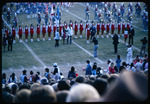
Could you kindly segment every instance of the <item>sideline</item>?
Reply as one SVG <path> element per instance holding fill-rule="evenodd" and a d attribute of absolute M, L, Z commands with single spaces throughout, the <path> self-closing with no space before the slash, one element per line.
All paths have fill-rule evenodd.
<path fill-rule="evenodd" d="M 28 50 L 29 52 L 30 50 L 30 53 L 34 56 L 36 60 L 40 62 L 43 66 L 45 69 L 46 66 L 42 60 L 40 60 L 40 59 L 32 50 L 24 41 L 22 42 Z M 2 15 L 2 18 L 6 25 L 12 30 L 12 29 L 7 23 L 4 19 Z M 16 37 L 19 39 L 18 33 L 17 35 L 16 33 Z"/>

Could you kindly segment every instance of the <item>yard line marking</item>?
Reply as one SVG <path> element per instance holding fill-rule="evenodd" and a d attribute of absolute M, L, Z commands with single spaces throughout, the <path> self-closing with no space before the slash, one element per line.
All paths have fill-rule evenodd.
<path fill-rule="evenodd" d="M 91 56 L 93 57 L 93 54 L 92 54 L 88 51 L 76 43 L 77 42 L 72 41 L 73 45 L 74 44 L 87 53 Z M 105 63 L 103 61 L 98 58 L 94 58 L 101 63 Z"/>
<path fill-rule="evenodd" d="M 45 62 L 41 62 L 43 61 L 39 59 L 39 58 L 32 50 L 24 41 L 23 43 L 28 50 L 29 52 L 30 50 L 30 52 L 36 59 L 38 61 L 45 67 L 47 66 L 43 63 Z M 6 25 L 12 30 L 12 29 L 7 23 L 4 19 L 2 15 L 2 18 Z M 17 33 L 16 35 L 19 40 L 19 37 Z"/>
<path fill-rule="evenodd" d="M 140 51 L 140 49 L 134 46 L 132 47 L 138 51 Z M 76 15 L 69 12 L 67 13 L 69 13 L 76 16 L 76 17 L 80 19 L 80 17 Z M 121 41 L 124 41 L 120 39 L 118 39 Z M 104 31 L 105 33 L 107 32 L 105 31 Z M 83 20 L 82 17 L 81 19 Z M 133 26 L 135 27 L 134 24 Z M 140 29 L 140 28 L 139 27 L 139 29 Z"/>

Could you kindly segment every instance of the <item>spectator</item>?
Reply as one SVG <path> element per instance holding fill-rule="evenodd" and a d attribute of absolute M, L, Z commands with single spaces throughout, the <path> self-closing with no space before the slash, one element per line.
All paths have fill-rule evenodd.
<path fill-rule="evenodd" d="M 116 65 L 115 67 L 114 65 L 114 69 L 115 73 L 118 73 L 119 71 Z"/>
<path fill-rule="evenodd" d="M 39 70 L 35 76 L 35 82 L 39 82 L 41 78 Z"/>
<path fill-rule="evenodd" d="M 55 34 L 55 39 L 56 43 L 55 41 L 55 47 L 59 47 L 60 34 L 59 33 L 59 27 L 57 27 L 57 30 Z"/>
<path fill-rule="evenodd" d="M 23 84 L 20 84 L 18 91 L 19 91 L 23 89 L 30 89 L 30 84 L 26 83 L 21 83 Z"/>
<path fill-rule="evenodd" d="M 12 73 L 12 74 L 9 79 L 8 82 L 11 83 L 12 82 L 17 83 L 17 78 L 15 74 L 16 73 Z"/>
<path fill-rule="evenodd" d="M 30 71 L 30 82 L 35 82 L 35 77 L 36 77 L 34 73 L 32 72 L 34 71 Z"/>
<path fill-rule="evenodd" d="M 147 40 L 145 36 L 142 40 L 141 38 L 142 46 L 140 53 L 141 57 L 142 56 L 142 52 L 143 50 L 145 55 L 145 51 L 147 42 Z"/>
<path fill-rule="evenodd" d="M 13 96 L 14 94 L 15 96 L 18 89 L 18 85 L 17 84 L 13 84 L 11 88 Z"/>
<path fill-rule="evenodd" d="M 53 65 L 54 69 L 52 73 L 53 73 L 53 77 L 56 81 L 59 80 L 60 76 L 60 70 L 57 66 L 57 63 L 54 63 Z"/>
<path fill-rule="evenodd" d="M 67 97 L 66 102 L 89 102 L 91 100 L 97 100 L 101 97 L 100 96 L 97 91 L 93 86 L 86 84 L 82 84 L 84 83 L 72 86 Z"/>
<path fill-rule="evenodd" d="M 31 92 L 29 89 L 23 89 L 19 91 L 18 91 L 16 95 L 13 100 L 13 103 L 29 103 L 29 100 Z"/>
<path fill-rule="evenodd" d="M 106 70 L 103 71 L 107 74 L 108 74 L 110 65 L 111 65 L 111 60 L 109 60 L 111 59 L 107 60 L 107 65 L 108 65 Z"/>
<path fill-rule="evenodd" d="M 76 77 L 78 77 L 78 74 L 76 68 L 75 71 Z"/>
<path fill-rule="evenodd" d="M 93 65 L 92 70 L 92 75 L 96 75 L 97 65 L 96 61 Z"/>
<path fill-rule="evenodd" d="M 136 71 L 136 70 L 133 63 L 131 63 L 130 70 L 134 72 Z"/>
<path fill-rule="evenodd" d="M 112 62 L 111 61 L 111 66 L 109 68 L 109 74 L 111 74 L 115 73 L 114 67 L 114 63 Z"/>
<path fill-rule="evenodd" d="M 78 76 L 75 81 L 79 83 L 83 83 L 85 79 L 83 76 Z"/>
<path fill-rule="evenodd" d="M 48 103 L 52 102 L 56 102 L 56 95 L 54 91 L 52 90 L 47 89 L 49 88 L 43 87 L 38 87 L 36 88 L 31 92 L 30 97 L 30 102 L 32 103 L 36 102 L 41 103 L 45 102 Z"/>
<path fill-rule="evenodd" d="M 30 89 L 32 92 L 35 88 L 40 87 L 40 83 L 34 83 L 35 84 L 32 84 Z"/>
<path fill-rule="evenodd" d="M 7 80 L 6 77 L 6 73 L 3 73 L 2 76 L 2 84 L 6 84 Z"/>
<path fill-rule="evenodd" d="M 62 80 L 58 82 L 58 90 L 60 91 L 65 90 L 69 90 L 71 87 L 70 83 L 66 80 Z"/>
<path fill-rule="evenodd" d="M 47 72 L 43 75 L 49 80 L 50 80 L 50 77 L 49 68 L 45 68 L 45 72 Z"/>
<path fill-rule="evenodd" d="M 105 94 L 105 93 L 107 89 L 108 85 L 108 83 L 106 79 L 102 79 L 101 77 L 101 79 L 99 78 L 95 80 L 93 84 L 93 85 L 96 89 L 101 97 L 102 96 Z"/>
<path fill-rule="evenodd" d="M 98 45 L 98 41 L 94 35 L 93 38 L 91 34 L 92 40 L 91 40 L 94 44 L 94 57 L 97 57 L 97 53 Z"/>
<path fill-rule="evenodd" d="M 119 41 L 118 42 L 119 38 L 118 40 L 118 35 L 116 34 L 114 34 L 112 40 L 113 38 L 114 49 L 114 53 L 117 53 Z"/>
<path fill-rule="evenodd" d="M 103 72 L 101 68 L 102 67 L 97 67 L 96 73 L 98 77 L 103 74 Z"/>
<path fill-rule="evenodd" d="M 130 44 L 127 50 L 127 64 L 129 64 L 130 65 L 132 61 L 132 56 L 133 52 L 132 45 Z"/>
<path fill-rule="evenodd" d="M 135 67 L 137 72 L 141 71 L 141 68 L 142 66 L 139 59 L 137 59 L 137 64 L 136 62 Z"/>
<path fill-rule="evenodd" d="M 91 75 L 92 73 L 91 65 L 90 64 L 90 60 L 85 61 L 87 62 L 87 66 L 85 75 Z"/>
<path fill-rule="evenodd" d="M 64 79 L 63 73 L 60 72 L 60 78 L 58 79 Z"/>
<path fill-rule="evenodd" d="M 120 60 L 120 55 L 117 55 L 116 64 L 117 68 L 120 68 L 121 58 Z"/>
<path fill-rule="evenodd" d="M 145 66 L 147 62 L 147 60 L 145 58 L 142 63 L 142 68 L 140 68 L 144 71 L 145 70 Z"/>
<path fill-rule="evenodd" d="M 72 65 L 70 72 L 69 70 L 68 75 L 68 79 L 71 77 L 76 78 L 75 69 Z"/>
<path fill-rule="evenodd" d="M 61 91 L 60 91 L 56 93 L 57 98 L 57 102 L 61 103 L 66 102 L 66 99 L 69 93 L 69 91 L 65 90 Z"/>
<path fill-rule="evenodd" d="M 23 83 L 28 81 L 26 73 L 28 71 L 24 70 L 21 72 L 23 73 L 20 77 L 20 82 L 22 82 Z"/>
<path fill-rule="evenodd" d="M 4 52 L 5 52 L 5 48 L 7 44 L 6 41 L 7 39 L 6 34 L 4 34 L 3 39 Z"/>
<path fill-rule="evenodd" d="M 8 103 L 13 103 L 13 98 L 14 96 L 8 92 L 3 91 L 2 94 L 2 98 L 3 102 Z"/>
<path fill-rule="evenodd" d="M 110 83 L 111 84 L 115 83 L 115 81 L 118 81 L 119 75 L 117 74 L 114 74 L 110 75 L 110 76 L 107 81 L 108 81 L 110 87 Z"/>
<path fill-rule="evenodd" d="M 41 79 L 40 84 L 43 85 L 47 85 L 49 81 L 48 80 L 48 79 L 44 77 L 42 78 Z"/>

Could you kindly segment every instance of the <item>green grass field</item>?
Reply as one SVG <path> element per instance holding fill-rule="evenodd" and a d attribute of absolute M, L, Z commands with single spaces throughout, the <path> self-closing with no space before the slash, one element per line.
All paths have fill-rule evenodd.
<path fill-rule="evenodd" d="M 74 44 L 67 44 L 63 45 L 61 39 L 60 42 L 60 46 L 57 48 L 54 47 L 55 42 L 53 39 L 50 41 L 47 40 L 47 33 L 46 36 L 46 41 L 42 41 L 42 33 L 41 36 L 41 41 L 37 42 L 36 34 L 34 34 L 34 38 L 35 42 L 31 43 L 31 42 L 26 43 L 29 47 L 42 62 L 48 67 L 49 67 L 51 71 L 53 68 L 52 66 L 54 62 L 57 62 L 59 67 L 61 71 L 66 76 L 72 65 L 73 67 L 74 65 L 80 75 L 86 73 L 82 71 L 82 67 L 86 67 L 86 59 L 90 59 L 92 63 L 97 62 L 99 67 L 100 65 L 104 70 L 107 66 L 106 62 L 107 62 L 108 59 L 113 59 L 111 60 L 115 61 L 117 54 L 113 54 L 114 51 L 112 42 L 112 38 L 103 38 L 105 39 L 99 38 L 99 42 L 98 53 L 98 58 L 104 62 L 105 63 L 102 63 L 98 62 L 95 58 L 91 56 Z M 16 42 L 13 46 L 13 51 L 11 52 L 12 51 L 3 52 L 3 46 L 2 49 L 2 72 L 6 72 L 8 78 L 12 72 L 14 72 L 19 75 L 20 75 L 23 69 L 27 69 L 28 71 L 28 76 L 30 70 L 31 70 L 35 71 L 33 72 L 40 71 L 42 76 L 44 73 L 44 68 L 42 64 L 37 60 L 25 46 L 23 43 L 19 43 L 19 41 L 16 37 Z M 140 29 L 134 28 L 135 30 L 134 42 L 134 46 L 140 49 L 141 48 L 141 44 L 140 39 L 145 36 L 148 38 L 148 32 L 146 31 L 141 31 Z M 27 19 L 27 15 L 25 14 L 18 14 L 18 26 L 20 23 L 23 27 L 26 25 L 30 26 L 31 22 L 35 27 L 37 23 L 37 18 L 31 19 Z M 85 32 L 84 30 L 83 34 L 83 38 L 81 39 L 74 39 L 73 37 L 73 41 L 88 51 L 93 54 L 93 43 L 87 44 L 86 45 Z M 85 18 L 85 14 L 84 9 L 85 7 L 74 3 L 74 7 L 69 8 L 68 10 L 72 13 L 83 19 Z M 75 20 L 80 21 L 80 19 L 62 10 L 62 16 L 61 20 L 62 24 L 65 20 L 67 23 L 71 20 L 70 19 L 74 22 Z M 127 48 L 124 44 L 120 43 L 118 46 L 118 54 L 120 54 L 122 59 L 122 61 L 126 61 L 126 52 Z M 133 25 L 138 26 L 136 27 L 142 28 L 142 20 L 136 20 L 136 16 L 134 14 L 133 19 Z M 92 8 L 90 11 L 90 20 L 94 20 L 94 13 Z M 134 49 L 133 58 L 137 56 L 136 55 L 140 53 L 140 52 Z M 128 3 L 129 2 L 125 2 L 125 6 L 127 7 Z M 120 39 L 124 40 L 124 38 L 120 36 Z M 144 4 L 145 3 L 141 3 L 142 8 Z M 131 4 L 135 5 L 136 1 Z M 117 2 L 119 8 L 119 6 L 120 2 Z M 4 14 L 4 18 L 6 21 L 6 17 Z M 23 36 L 23 40 L 25 40 L 24 34 Z M 124 15 L 124 18 L 126 18 L 126 15 Z M 41 25 L 44 21 L 42 20 Z M 148 53 L 148 48 L 146 50 Z M 12 15 L 13 19 L 14 15 Z M 115 32 L 117 33 L 117 29 Z M 78 31 L 78 35 L 79 37 L 79 33 Z"/>

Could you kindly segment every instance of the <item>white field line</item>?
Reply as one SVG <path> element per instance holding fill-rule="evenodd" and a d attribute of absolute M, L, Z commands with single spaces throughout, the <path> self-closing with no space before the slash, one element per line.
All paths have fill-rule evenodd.
<path fill-rule="evenodd" d="M 77 42 L 72 41 L 73 45 L 74 44 L 87 53 L 91 56 L 93 57 L 93 54 L 92 54 L 88 51 L 76 43 Z M 105 63 L 103 61 L 97 58 L 94 58 L 101 63 Z"/>
<path fill-rule="evenodd" d="M 134 46 L 132 47 L 138 51 L 140 51 L 140 49 Z M 69 12 L 67 12 L 75 16 L 80 19 L 80 18 L 80 17 L 76 15 Z M 123 40 L 119 39 L 122 43 L 123 43 Z M 137 27 L 135 28 L 141 29 L 141 30 L 143 29 Z M 83 20 L 85 19 L 83 19 L 81 18 Z M 80 5 L 81 5 L 81 4 L 80 3 Z M 134 25 L 133 26 L 135 27 Z M 106 32 L 105 31 L 105 33 L 106 33 Z"/>
<path fill-rule="evenodd" d="M 23 43 L 25 46 L 35 58 L 36 60 L 40 62 L 43 66 L 43 67 L 47 67 L 46 66 L 43 61 L 39 59 L 39 58 L 32 50 L 24 41 Z M 10 29 L 12 30 L 12 29 L 7 23 L 4 19 L 2 16 L 2 18 L 3 20 Z M 17 33 L 16 35 L 19 40 L 19 37 Z"/>

